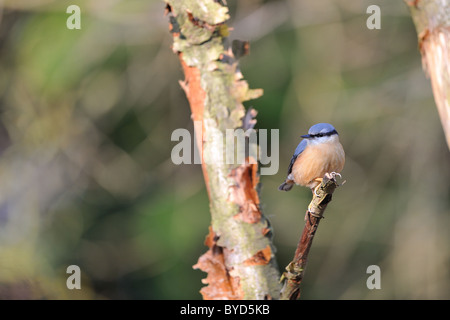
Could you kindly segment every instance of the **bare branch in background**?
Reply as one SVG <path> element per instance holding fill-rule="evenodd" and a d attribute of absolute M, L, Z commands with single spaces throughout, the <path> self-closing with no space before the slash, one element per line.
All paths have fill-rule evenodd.
<path fill-rule="evenodd" d="M 447 0 L 405 0 L 409 7 L 418 35 L 419 48 L 422 55 L 422 64 L 425 71 L 430 78 L 433 91 L 434 97 L 445 134 L 448 146 L 450 149 L 450 49 L 450 7 Z"/>

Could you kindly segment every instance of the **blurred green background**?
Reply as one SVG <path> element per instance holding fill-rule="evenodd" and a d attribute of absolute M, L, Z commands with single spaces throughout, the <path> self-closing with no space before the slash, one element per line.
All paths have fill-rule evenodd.
<path fill-rule="evenodd" d="M 178 81 L 184 78 L 178 59 L 171 49 L 172 40 L 162 1 L 110 0 L 93 1 L 5 0 L 0 12 L 0 299 L 201 299 L 203 272 L 191 269 L 206 248 L 203 243 L 211 218 L 200 165 L 174 165 L 171 160 L 171 132 L 179 127 L 193 130 L 188 103 Z M 278 264 L 283 270 L 294 254 L 311 194 L 307 188 L 297 188 L 286 194 L 276 189 L 283 180 L 294 148 L 313 123 L 330 122 L 337 128 L 348 158 L 343 174 L 346 184 L 337 190 L 314 239 L 303 287 L 303 299 L 450 299 L 450 156 L 428 81 L 422 70 L 414 26 L 404 1 L 379 0 L 365 1 L 335 0 L 229 1 L 231 39 L 250 40 L 250 54 L 241 60 L 240 67 L 251 88 L 264 88 L 264 96 L 245 104 L 258 110 L 257 128 L 280 129 L 280 169 L 277 175 L 261 177 L 263 210 L 273 225 Z M 66 29 L 67 7 L 73 3 L 81 6 L 81 30 Z M 68 290 L 66 268 L 73 263 L 81 268 L 82 290 Z M 366 8 L 373 3 L 381 7 L 381 30 L 368 30 Z M 366 286 L 368 265 L 381 267 L 381 290 L 369 290 Z"/>

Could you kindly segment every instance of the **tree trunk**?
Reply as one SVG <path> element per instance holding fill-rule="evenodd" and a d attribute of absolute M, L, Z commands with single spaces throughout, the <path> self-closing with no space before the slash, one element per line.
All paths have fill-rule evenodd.
<path fill-rule="evenodd" d="M 225 23 L 229 18 L 228 9 L 221 1 L 207 0 L 166 0 L 167 5 L 166 10 L 170 19 L 170 30 L 173 36 L 173 50 L 179 57 L 186 79 L 180 83 L 185 92 L 190 105 L 196 129 L 196 141 L 202 158 L 202 168 L 210 202 L 211 220 L 210 231 L 205 243 L 210 249 L 198 259 L 198 263 L 193 267 L 208 272 L 207 278 L 202 281 L 209 286 L 200 289 L 204 299 L 278 299 L 280 290 L 279 273 L 275 260 L 271 228 L 261 211 L 258 190 L 259 180 L 256 159 L 247 154 L 243 164 L 227 164 L 226 157 L 226 129 L 251 129 L 255 123 L 253 109 L 246 113 L 242 102 L 262 96 L 262 90 L 250 90 L 238 68 L 237 58 L 248 51 L 248 44 L 244 42 L 233 42 L 232 46 L 227 45 L 228 28 Z M 238 139 L 238 144 L 235 148 L 235 153 L 246 149 Z M 249 149 L 257 147 L 250 144 Z"/>
<path fill-rule="evenodd" d="M 446 0 L 405 0 L 409 7 L 418 35 L 419 48 L 422 56 L 422 64 L 425 71 L 430 78 L 435 101 L 437 106 L 442 125 L 445 133 L 448 146 L 450 149 L 450 49 L 450 3 Z"/>

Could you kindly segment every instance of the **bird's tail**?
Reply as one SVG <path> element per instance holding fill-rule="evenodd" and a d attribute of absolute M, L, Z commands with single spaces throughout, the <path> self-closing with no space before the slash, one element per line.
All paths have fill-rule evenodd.
<path fill-rule="evenodd" d="M 292 188 L 294 184 L 293 182 L 289 181 L 285 181 L 285 182 L 281 184 L 278 188 L 278 190 L 283 191 L 290 191 Z"/>

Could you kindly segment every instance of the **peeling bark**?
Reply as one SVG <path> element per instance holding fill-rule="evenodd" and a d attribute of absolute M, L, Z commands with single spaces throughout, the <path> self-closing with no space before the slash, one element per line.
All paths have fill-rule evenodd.
<path fill-rule="evenodd" d="M 225 264 L 225 256 L 223 248 L 216 244 L 216 236 L 210 226 L 208 235 L 206 238 L 205 243 L 210 249 L 200 257 L 196 265 L 193 266 L 194 269 L 199 269 L 207 273 L 207 278 L 202 280 L 202 283 L 207 284 L 207 286 L 200 290 L 204 300 L 241 300 L 244 298 L 244 294 L 240 286 L 239 279 L 240 278 L 231 276 Z"/>
<path fill-rule="evenodd" d="M 230 176 L 235 182 L 230 191 L 230 198 L 229 200 L 235 203 L 239 206 L 239 212 L 233 217 L 247 223 L 258 223 L 261 218 L 261 212 L 259 208 L 259 196 L 256 190 L 257 185 L 259 181 L 259 178 L 257 174 L 257 164 L 248 164 L 246 165 L 240 166 L 232 170 Z"/>

